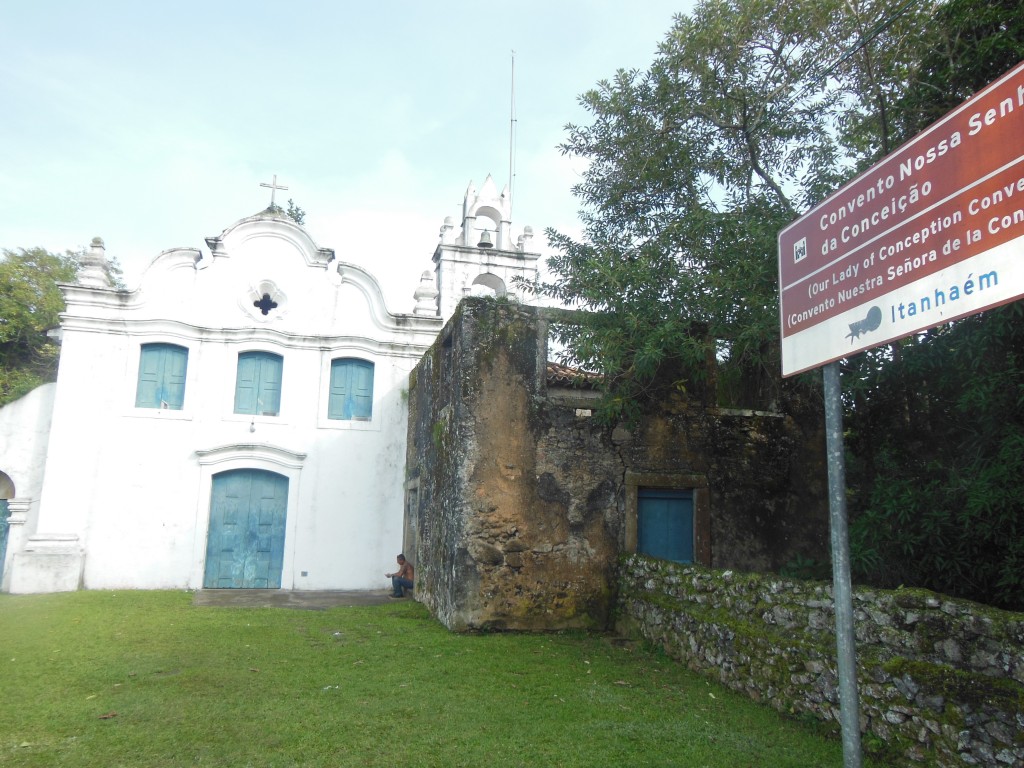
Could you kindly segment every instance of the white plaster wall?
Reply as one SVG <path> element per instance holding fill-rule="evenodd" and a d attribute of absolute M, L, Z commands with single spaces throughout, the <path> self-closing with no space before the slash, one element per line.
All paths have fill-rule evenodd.
<path fill-rule="evenodd" d="M 22 498 L 38 498 L 42 483 L 56 384 L 45 384 L 0 409 L 0 470 L 9 476 L 15 485 L 15 496 Z"/>
<path fill-rule="evenodd" d="M 295 589 L 329 589 L 341 584 L 361 589 L 388 587 L 382 573 L 390 571 L 395 555 L 401 551 L 403 518 L 406 417 L 405 371 L 397 368 L 392 373 L 392 381 L 374 382 L 379 397 L 374 409 L 374 429 L 325 431 L 317 436 L 319 447 L 310 453 L 320 457 L 303 480 L 304 509 L 309 511 L 299 520 L 295 544 L 294 581 Z"/>
<path fill-rule="evenodd" d="M 10 566 L 17 552 L 21 550 L 30 536 L 36 532 L 40 498 L 44 475 L 56 384 L 50 383 L 39 387 L 0 409 L 0 470 L 9 477 L 14 487 L 10 498 L 6 553 L 0 565 L 0 589 L 10 589 Z"/>
<path fill-rule="evenodd" d="M 500 279 L 504 284 L 507 295 L 515 297 L 518 293 L 513 279 L 520 276 L 530 280 L 536 277 L 536 264 L 540 254 L 514 251 L 502 251 L 463 246 L 441 244 L 436 250 L 434 255 L 437 286 L 440 293 L 440 314 L 446 320 L 451 317 L 462 298 L 471 295 L 474 280 L 484 275 L 492 275 Z"/>

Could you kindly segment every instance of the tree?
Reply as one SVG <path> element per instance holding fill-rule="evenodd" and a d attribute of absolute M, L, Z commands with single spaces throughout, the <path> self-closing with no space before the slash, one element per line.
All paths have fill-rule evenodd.
<path fill-rule="evenodd" d="M 907 87 L 898 102 L 896 112 L 899 117 L 896 129 L 900 140 L 907 140 L 1016 65 L 1024 58 L 1024 2 L 1020 0 L 990 0 L 984 4 L 969 0 L 949 0 L 937 7 L 933 18 L 927 26 L 928 34 L 922 42 L 923 51 Z"/>
<path fill-rule="evenodd" d="M 931 28 L 929 4 L 911 0 L 904 0 L 897 4 L 866 0 L 848 0 L 832 23 L 832 38 L 839 42 L 838 54 L 828 73 L 831 83 L 843 96 L 842 107 L 836 115 L 836 126 L 839 140 L 858 170 L 863 170 L 887 155 L 904 140 L 897 127 L 900 111 L 895 105 L 910 82 Z"/>
<path fill-rule="evenodd" d="M 1017 610 L 1024 608 L 1024 338 L 1024 302 L 1018 302 L 932 330 L 903 347 L 901 356 L 858 380 L 857 403 L 846 418 L 850 489 L 852 560 L 857 578 L 882 586 L 916 585 Z M 909 400 L 902 395 L 908 390 L 916 394 Z"/>
<path fill-rule="evenodd" d="M 303 225 L 306 214 L 306 212 L 294 203 L 292 199 L 288 199 L 288 206 L 285 212 L 287 216 L 293 220 L 298 225 Z"/>
<path fill-rule="evenodd" d="M 42 383 L 55 380 L 59 347 L 46 335 L 48 331 L 58 326 L 60 313 L 66 306 L 57 283 L 74 281 L 78 270 L 79 254 L 68 252 L 63 255 L 53 254 L 41 248 L 4 250 L 0 265 L 0 405 L 15 400 Z"/>
<path fill-rule="evenodd" d="M 609 421 L 634 412 L 658 385 L 683 370 L 698 370 L 712 345 L 720 362 L 719 391 L 748 405 L 766 405 L 779 400 L 776 234 L 790 221 L 896 145 L 901 127 L 892 117 L 929 37 L 929 5 L 906 1 L 895 7 L 879 0 L 797 0 L 785 4 L 761 0 L 703 0 L 690 15 L 679 15 L 647 72 L 620 72 L 580 98 L 594 119 L 589 126 L 570 125 L 563 152 L 588 159 L 590 165 L 574 191 L 584 206 L 585 239 L 578 242 L 557 232 L 547 233 L 558 254 L 548 262 L 555 279 L 537 286 L 537 292 L 599 313 L 582 322 L 554 329 L 578 364 L 604 373 L 610 387 L 603 414 Z"/>
<path fill-rule="evenodd" d="M 772 401 L 779 397 L 777 327 L 776 232 L 841 177 L 831 116 L 840 94 L 815 87 L 835 47 L 825 34 L 839 2 L 776 3 L 769 0 L 709 0 L 698 5 L 691 16 L 679 15 L 647 73 L 621 71 L 580 98 L 594 120 L 589 126 L 570 125 L 562 152 L 589 159 L 589 167 L 574 192 L 584 205 L 585 239 L 580 243 L 555 231 L 547 234 L 557 253 L 548 263 L 555 279 L 535 287 L 539 293 L 594 311 L 578 323 L 554 328 L 579 365 L 604 373 L 610 387 L 602 414 L 609 421 L 635 414 L 645 399 L 662 386 L 685 386 L 683 371 L 700 372 L 713 351 L 757 399 Z"/>

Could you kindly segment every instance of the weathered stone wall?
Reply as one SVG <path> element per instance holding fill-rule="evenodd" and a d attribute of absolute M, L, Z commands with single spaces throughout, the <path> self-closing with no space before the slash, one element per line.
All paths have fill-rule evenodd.
<path fill-rule="evenodd" d="M 547 311 L 484 299 L 465 300 L 411 376 L 407 485 L 413 492 L 406 526 L 415 540 L 407 543 L 417 569 L 417 595 L 445 625 L 454 628 L 558 629 L 571 627 L 604 628 L 609 625 L 615 590 L 614 567 L 619 554 L 636 548 L 636 489 L 647 485 L 696 489 L 698 560 L 704 564 L 752 569 L 777 568 L 798 555 L 821 558 L 826 551 L 827 512 L 823 440 L 819 417 L 805 426 L 789 415 L 723 410 L 706 403 L 706 393 L 693 400 L 678 395 L 632 430 L 604 428 L 588 416 L 595 392 L 548 385 L 546 359 Z"/>
<path fill-rule="evenodd" d="M 858 681 L 865 750 L 881 754 L 888 765 L 1024 766 L 1024 614 L 1008 613 L 921 590 L 873 590 L 857 588 L 853 596 L 858 662 Z M 839 704 L 831 585 L 819 582 L 788 581 L 774 576 L 683 566 L 633 555 L 620 561 L 617 621 L 619 630 L 651 641 L 683 663 L 784 712 L 811 715 L 839 727 Z"/>
<path fill-rule="evenodd" d="M 711 556 L 700 564 L 756 571 L 778 571 L 798 555 L 807 559 L 827 559 L 827 480 L 822 412 L 793 414 L 707 407 L 679 396 L 661 404 L 660 411 L 648 414 L 632 434 L 623 435 L 618 449 L 624 466 L 637 473 L 696 476 L 707 484 Z"/>
<path fill-rule="evenodd" d="M 466 300 L 411 376 L 408 474 L 417 491 L 415 546 L 418 596 L 446 626 L 455 629 L 490 628 L 539 629 L 605 626 L 611 604 L 608 588 L 620 538 L 611 521 L 604 518 L 616 501 L 600 489 L 615 488 L 611 478 L 621 473 L 601 429 L 572 422 L 574 410 L 550 407 L 537 395 L 545 376 L 545 359 L 538 352 L 538 314 L 511 305 L 481 300 Z M 596 488 L 600 501 L 590 502 Z M 561 466 L 572 457 L 572 466 Z"/>

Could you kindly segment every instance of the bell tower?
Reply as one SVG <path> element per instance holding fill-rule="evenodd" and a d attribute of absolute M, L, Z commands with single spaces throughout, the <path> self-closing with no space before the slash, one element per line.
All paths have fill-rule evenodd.
<path fill-rule="evenodd" d="M 478 193 L 471 181 L 466 191 L 463 206 L 461 231 L 457 233 L 453 217 L 447 217 L 441 227 L 438 245 L 433 256 L 438 297 L 438 314 L 447 322 L 461 299 L 469 295 L 492 295 L 500 297 L 514 294 L 513 278 L 518 276 L 532 281 L 537 275 L 537 264 L 540 254 L 530 251 L 533 229 L 527 225 L 513 243 L 511 227 L 511 204 L 508 186 L 499 194 L 493 178 L 489 174 Z"/>

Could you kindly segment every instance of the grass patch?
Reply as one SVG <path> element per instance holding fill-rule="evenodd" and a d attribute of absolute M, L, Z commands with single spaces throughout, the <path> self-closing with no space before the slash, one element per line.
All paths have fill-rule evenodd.
<path fill-rule="evenodd" d="M 842 766 L 841 745 L 811 725 L 792 721 L 689 672 L 658 654 L 616 647 L 600 637 L 577 634 L 449 634 L 415 601 L 317 611 L 192 606 L 189 593 L 120 591 L 24 596 L 0 595 L 0 764 L 15 766 L 395 766 L 679 766 L 716 768 Z"/>

